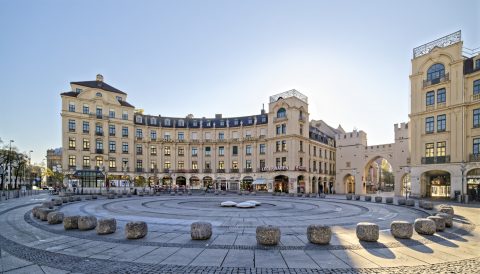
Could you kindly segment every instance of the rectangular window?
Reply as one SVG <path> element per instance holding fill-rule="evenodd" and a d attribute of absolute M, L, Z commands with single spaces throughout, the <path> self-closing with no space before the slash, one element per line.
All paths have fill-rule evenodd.
<path fill-rule="evenodd" d="M 184 161 L 178 161 L 177 164 L 177 168 L 180 169 L 184 169 L 185 168 L 184 163 Z"/>
<path fill-rule="evenodd" d="M 164 149 L 164 156 L 169 156 L 171 155 L 171 151 L 170 146 L 165 146 Z"/>
<path fill-rule="evenodd" d="M 425 157 L 434 157 L 434 143 L 428 143 L 426 144 L 425 145 Z"/>
<path fill-rule="evenodd" d="M 303 141 L 300 141 L 300 152 L 303 152 Z"/>
<path fill-rule="evenodd" d="M 70 155 L 69 158 L 69 166 L 71 167 L 75 167 L 76 165 L 76 156 L 74 155 Z"/>
<path fill-rule="evenodd" d="M 141 160 L 137 160 L 136 165 L 137 170 L 139 170 L 143 169 L 143 161 Z"/>
<path fill-rule="evenodd" d="M 232 149 L 232 155 L 236 156 L 237 154 L 238 156 L 238 146 L 233 146 Z"/>
<path fill-rule="evenodd" d="M 446 156 L 446 142 L 444 141 L 440 142 L 437 142 L 437 156 Z"/>
<path fill-rule="evenodd" d="M 251 145 L 247 145 L 246 148 L 246 153 L 247 157 L 248 155 L 252 155 L 252 146 Z"/>
<path fill-rule="evenodd" d="M 75 137 L 69 137 L 69 149 L 74 150 L 75 150 L 76 146 L 76 142 Z"/>
<path fill-rule="evenodd" d="M 85 104 L 83 106 L 83 114 L 89 114 L 89 106 Z"/>
<path fill-rule="evenodd" d="M 474 109 L 473 112 L 473 127 L 476 128 L 480 127 L 480 109 Z"/>
<path fill-rule="evenodd" d="M 111 109 L 109 111 L 109 118 L 115 118 L 115 111 Z"/>
<path fill-rule="evenodd" d="M 178 156 L 184 156 L 184 147 L 179 147 L 178 150 Z"/>
<path fill-rule="evenodd" d="M 155 130 L 151 130 L 150 134 L 151 138 L 151 140 L 156 140 L 157 138 L 157 132 Z"/>
<path fill-rule="evenodd" d="M 276 152 L 279 152 L 280 150 L 281 145 L 281 141 L 276 141 Z"/>
<path fill-rule="evenodd" d="M 473 83 L 473 95 L 475 95 L 480 94 L 480 78 L 479 80 L 475 80 Z"/>
<path fill-rule="evenodd" d="M 194 156 L 198 156 L 198 149 L 196 147 L 192 147 L 191 155 Z"/>
<path fill-rule="evenodd" d="M 165 131 L 164 136 L 163 138 L 168 141 L 172 139 L 171 138 L 170 132 L 166 132 Z"/>
<path fill-rule="evenodd" d="M 276 127 L 276 135 L 280 135 L 281 133 L 281 127 L 282 126 L 278 125 Z"/>
<path fill-rule="evenodd" d="M 205 161 L 205 169 L 211 169 L 211 165 L 210 161 Z"/>
<path fill-rule="evenodd" d="M 97 118 L 100 118 L 100 120 L 103 116 L 103 112 L 102 108 L 98 107 L 96 109 L 96 114 Z"/>
<path fill-rule="evenodd" d="M 219 154 L 217 155 L 221 156 L 224 156 L 224 147 L 222 146 L 221 145 L 218 149 Z"/>
<path fill-rule="evenodd" d="M 250 160 L 246 160 L 245 163 L 245 168 L 250 169 L 252 168 L 252 161 Z"/>
<path fill-rule="evenodd" d="M 182 140 L 183 142 L 184 138 L 184 133 L 182 132 L 178 132 L 178 140 Z"/>
<path fill-rule="evenodd" d="M 206 132 L 205 135 L 205 139 L 207 140 L 211 140 L 211 133 L 210 132 Z"/>
<path fill-rule="evenodd" d="M 102 140 L 96 140 L 96 149 L 99 150 L 103 150 L 103 144 Z"/>
<path fill-rule="evenodd" d="M 428 133 L 433 133 L 434 131 L 434 117 L 427 117 L 425 120 L 425 132 Z"/>
<path fill-rule="evenodd" d="M 128 112 L 127 111 L 123 111 L 122 115 L 122 119 L 124 120 L 128 120 Z"/>
<path fill-rule="evenodd" d="M 475 155 L 479 155 L 480 153 L 480 138 L 474 138 L 473 141 L 473 154 Z"/>
<path fill-rule="evenodd" d="M 197 140 L 198 138 L 197 132 L 192 132 L 192 140 Z"/>
<path fill-rule="evenodd" d="M 83 156 L 83 167 L 86 168 L 90 168 L 90 156 Z"/>
<path fill-rule="evenodd" d="M 205 156 L 211 156 L 211 147 L 205 147 Z"/>
<path fill-rule="evenodd" d="M 282 124 L 281 126 L 281 130 L 282 134 L 286 134 L 286 124 Z"/>
<path fill-rule="evenodd" d="M 165 163 L 164 161 L 164 169 L 170 169 L 171 168 L 171 164 L 170 161 L 166 161 Z"/>
<path fill-rule="evenodd" d="M 85 139 L 84 137 L 83 142 L 83 150 L 89 150 L 90 148 L 90 144 L 89 139 Z"/>
<path fill-rule="evenodd" d="M 280 167 L 281 165 L 281 158 L 276 158 L 276 167 Z"/>
<path fill-rule="evenodd" d="M 116 167 L 116 162 L 115 158 L 110 158 L 109 161 L 109 168 L 111 168 L 115 169 Z"/>
<path fill-rule="evenodd" d="M 282 157 L 282 166 L 285 167 L 287 166 L 287 159 L 286 161 L 287 158 L 286 157 Z"/>
<path fill-rule="evenodd" d="M 136 131 L 136 137 L 139 138 L 143 138 L 143 133 L 142 129 L 137 128 Z"/>
<path fill-rule="evenodd" d="M 75 104 L 71 102 L 69 104 L 69 112 L 75 112 Z"/>
<path fill-rule="evenodd" d="M 246 139 L 247 138 L 251 138 L 252 136 L 252 134 L 250 130 L 247 130 L 245 134 Z"/>
<path fill-rule="evenodd" d="M 127 142 L 123 142 L 122 145 L 122 153 L 128 153 L 128 143 Z"/>
<path fill-rule="evenodd" d="M 219 140 L 224 140 L 224 132 L 219 132 L 218 137 Z"/>
<path fill-rule="evenodd" d="M 128 167 L 128 160 L 127 158 L 123 158 L 122 161 L 122 171 L 127 171 Z"/>
<path fill-rule="evenodd" d="M 218 164 L 218 169 L 223 170 L 225 169 L 224 161 L 219 161 Z"/>
<path fill-rule="evenodd" d="M 122 127 L 122 137 L 128 137 L 128 127 Z"/>
<path fill-rule="evenodd" d="M 115 133 L 116 129 L 115 131 L 115 125 L 109 125 L 109 136 L 113 136 L 117 135 Z"/>
<path fill-rule="evenodd" d="M 437 90 L 437 103 L 445 103 L 446 101 L 446 89 L 444 88 Z"/>
<path fill-rule="evenodd" d="M 69 120 L 68 123 L 68 127 L 70 132 L 75 132 L 76 126 L 75 120 Z"/>
<path fill-rule="evenodd" d="M 109 151 L 113 153 L 115 153 L 116 149 L 116 142 L 114 141 L 109 141 Z"/>
<path fill-rule="evenodd" d="M 286 141 L 284 139 L 282 142 L 282 151 L 287 151 Z"/>
<path fill-rule="evenodd" d="M 313 156 L 316 156 L 316 148 L 314 145 L 313 150 Z"/>
<path fill-rule="evenodd" d="M 265 160 L 263 159 L 262 158 L 259 162 L 259 166 L 260 170 L 264 169 L 265 167 Z"/>
<path fill-rule="evenodd" d="M 198 162 L 196 161 L 192 161 L 192 169 L 194 170 L 198 170 Z"/>
<path fill-rule="evenodd" d="M 150 155 L 155 156 L 157 155 L 157 150 L 156 146 L 152 145 L 150 147 Z"/>
<path fill-rule="evenodd" d="M 437 132 L 442 132 L 446 131 L 446 116 L 445 114 L 443 115 L 438 115 L 437 118 Z"/>
<path fill-rule="evenodd" d="M 434 105 L 435 103 L 435 95 L 434 91 L 430 91 L 426 93 L 426 106 Z"/>
<path fill-rule="evenodd" d="M 266 153 L 266 145 L 264 144 L 260 144 L 259 147 L 259 153 L 262 155 Z"/>

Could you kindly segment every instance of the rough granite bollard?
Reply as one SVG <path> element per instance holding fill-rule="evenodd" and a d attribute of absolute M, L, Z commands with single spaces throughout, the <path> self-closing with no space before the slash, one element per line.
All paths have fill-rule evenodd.
<path fill-rule="evenodd" d="M 113 194 L 108 194 L 107 199 L 114 199 L 115 197 L 115 195 Z"/>
<path fill-rule="evenodd" d="M 361 222 L 357 224 L 356 229 L 356 234 L 358 239 L 362 241 L 373 242 L 374 242 L 378 241 L 379 235 L 379 228 L 377 224 L 365 222 Z"/>
<path fill-rule="evenodd" d="M 80 216 L 78 219 L 78 229 L 81 230 L 90 230 L 94 229 L 97 225 L 97 220 L 95 216 Z"/>
<path fill-rule="evenodd" d="M 49 202 L 44 202 L 42 203 L 42 207 L 50 209 L 53 209 L 54 205 L 55 204 L 51 201 L 47 201 Z"/>
<path fill-rule="evenodd" d="M 263 225 L 261 226 L 257 226 L 256 231 L 256 239 L 258 244 L 263 245 L 276 245 L 280 242 L 281 232 L 279 227 L 268 225 Z"/>
<path fill-rule="evenodd" d="M 360 200 L 361 195 L 360 197 L 360 195 L 356 195 L 354 196 L 355 200 Z"/>
<path fill-rule="evenodd" d="M 352 200 L 352 194 L 347 194 L 346 197 L 347 200 Z"/>
<path fill-rule="evenodd" d="M 427 210 L 432 210 L 433 208 L 433 203 L 429 201 L 423 201 L 423 208 Z"/>
<path fill-rule="evenodd" d="M 319 198 L 326 198 L 326 195 L 322 193 L 322 194 L 319 195 Z"/>
<path fill-rule="evenodd" d="M 78 229 L 78 222 L 79 216 L 65 216 L 63 220 L 64 228 L 65 230 Z"/>
<path fill-rule="evenodd" d="M 82 201 L 82 197 L 78 196 L 76 196 L 75 199 L 75 201 Z"/>
<path fill-rule="evenodd" d="M 412 237 L 413 233 L 413 224 L 410 223 L 405 221 L 393 221 L 391 224 L 391 234 L 396 238 L 409 239 Z"/>
<path fill-rule="evenodd" d="M 36 206 L 32 209 L 32 213 L 33 217 L 38 218 L 39 218 L 39 211 L 38 213 L 39 209 L 45 208 L 41 206 Z"/>
<path fill-rule="evenodd" d="M 419 200 L 418 202 L 418 206 L 421 208 L 423 208 L 424 201 L 423 200 Z"/>
<path fill-rule="evenodd" d="M 386 197 L 386 203 L 389 204 L 393 204 L 393 197 Z"/>
<path fill-rule="evenodd" d="M 75 201 L 75 197 L 71 196 L 68 197 L 68 202 L 74 202 Z"/>
<path fill-rule="evenodd" d="M 47 218 L 48 224 L 58 224 L 62 223 L 64 218 L 64 213 L 55 211 L 53 212 L 48 213 Z"/>
<path fill-rule="evenodd" d="M 375 202 L 378 203 L 382 203 L 383 198 L 378 196 L 375 197 Z"/>
<path fill-rule="evenodd" d="M 139 221 L 135 222 L 128 222 L 125 227 L 125 234 L 127 239 L 138 239 L 142 238 L 146 236 L 148 232 L 148 227 L 146 223 L 142 221 Z"/>
<path fill-rule="evenodd" d="M 405 198 L 398 198 L 397 200 L 397 204 L 400 205 L 405 205 L 406 203 L 406 202 Z"/>
<path fill-rule="evenodd" d="M 415 201 L 411 199 L 407 200 L 406 201 L 406 206 L 415 206 Z"/>
<path fill-rule="evenodd" d="M 319 244 L 329 244 L 331 237 L 332 234 L 331 229 L 329 226 L 321 225 L 309 225 L 307 229 L 307 238 L 310 243 Z"/>
<path fill-rule="evenodd" d="M 92 196 L 91 195 L 87 195 L 85 198 L 85 200 L 92 200 Z"/>
<path fill-rule="evenodd" d="M 371 196 L 365 196 L 364 199 L 366 201 L 371 201 Z"/>
<path fill-rule="evenodd" d="M 446 223 L 444 218 L 440 216 L 430 216 L 426 218 L 432 220 L 435 222 L 436 231 L 444 231 L 445 229 Z"/>
<path fill-rule="evenodd" d="M 453 207 L 449 206 L 444 206 L 440 208 L 440 212 L 449 214 L 454 215 L 454 211 Z"/>
<path fill-rule="evenodd" d="M 212 227 L 211 223 L 205 222 L 195 222 L 191 224 L 191 239 L 194 240 L 205 240 L 209 239 L 212 235 Z"/>
<path fill-rule="evenodd" d="M 54 210 L 52 209 L 44 208 L 40 208 L 42 209 L 38 209 L 38 215 L 40 220 L 43 221 L 47 221 L 48 219 L 48 214 L 52 212 L 54 212 Z"/>
<path fill-rule="evenodd" d="M 62 199 L 54 199 L 53 204 L 56 206 L 61 206 L 63 203 Z"/>
<path fill-rule="evenodd" d="M 116 219 L 112 218 L 109 218 L 105 219 L 99 219 L 97 224 L 96 229 L 97 234 L 102 235 L 114 233 L 116 230 Z"/>
<path fill-rule="evenodd" d="M 414 225 L 415 231 L 419 234 L 428 235 L 432 235 L 434 234 L 436 230 L 436 226 L 434 221 L 426 218 L 419 218 L 415 220 Z"/>
<path fill-rule="evenodd" d="M 64 203 L 68 203 L 68 197 L 62 197 L 62 202 Z"/>
<path fill-rule="evenodd" d="M 97 199 L 97 195 L 92 195 L 92 199 Z"/>
<path fill-rule="evenodd" d="M 436 216 L 442 217 L 445 221 L 445 227 L 452 227 L 453 225 L 453 215 L 447 213 L 439 212 L 441 213 L 437 213 Z"/>

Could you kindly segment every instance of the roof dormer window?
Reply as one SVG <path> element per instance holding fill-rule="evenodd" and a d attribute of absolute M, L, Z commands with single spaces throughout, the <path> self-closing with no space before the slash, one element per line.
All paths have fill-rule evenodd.
<path fill-rule="evenodd" d="M 97 97 L 102 97 L 102 93 L 98 92 L 96 94 Z"/>
<path fill-rule="evenodd" d="M 122 101 L 123 100 L 121 96 L 116 96 L 116 98 L 118 101 Z"/>
<path fill-rule="evenodd" d="M 136 123 L 142 123 L 143 119 L 142 120 L 142 116 L 136 116 L 135 119 L 136 119 Z"/>
<path fill-rule="evenodd" d="M 76 87 L 75 92 L 78 93 L 82 92 L 82 89 L 81 88 L 77 88 Z"/>

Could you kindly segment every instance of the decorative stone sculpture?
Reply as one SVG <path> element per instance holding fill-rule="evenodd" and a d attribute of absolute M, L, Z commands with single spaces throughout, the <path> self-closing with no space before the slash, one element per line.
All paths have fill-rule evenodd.
<path fill-rule="evenodd" d="M 66 216 L 63 221 L 64 227 L 65 230 L 78 229 L 78 222 L 79 216 Z"/>
<path fill-rule="evenodd" d="M 365 222 L 361 222 L 357 224 L 356 229 L 356 234 L 358 239 L 362 241 L 372 242 L 376 242 L 378 240 L 379 236 L 379 228 L 377 224 Z"/>
<path fill-rule="evenodd" d="M 446 223 L 444 218 L 440 216 L 430 216 L 426 218 L 432 220 L 435 222 L 436 231 L 444 231 L 445 229 Z"/>
<path fill-rule="evenodd" d="M 405 221 L 393 221 L 391 224 L 391 234 L 396 238 L 409 239 L 412 237 L 413 233 L 413 224 L 410 223 Z"/>
<path fill-rule="evenodd" d="M 38 218 L 39 218 L 39 211 L 38 213 L 39 209 L 45 208 L 41 206 L 36 206 L 32 209 L 32 213 L 33 217 Z"/>
<path fill-rule="evenodd" d="M 454 208 L 450 206 L 444 206 L 440 208 L 440 212 L 449 214 L 454 215 Z"/>
<path fill-rule="evenodd" d="M 78 219 L 78 229 L 81 230 L 91 230 L 95 228 L 97 224 L 97 220 L 95 216 L 80 216 Z"/>
<path fill-rule="evenodd" d="M 55 211 L 53 212 L 48 213 L 47 218 L 48 224 L 58 224 L 62 223 L 64 218 L 64 213 Z"/>
<path fill-rule="evenodd" d="M 54 199 L 53 203 L 55 207 L 56 206 L 61 206 L 63 203 L 62 199 Z"/>
<path fill-rule="evenodd" d="M 125 227 L 125 232 L 127 240 L 128 239 L 138 239 L 142 238 L 146 236 L 148 232 L 148 227 L 146 223 L 142 221 L 138 221 L 136 222 L 128 222 Z"/>
<path fill-rule="evenodd" d="M 102 235 L 114 233 L 116 230 L 116 219 L 114 218 L 109 218 L 105 219 L 99 219 L 98 221 L 98 225 L 96 226 L 96 230 L 97 234 Z"/>
<path fill-rule="evenodd" d="M 276 245 L 279 243 L 281 235 L 280 228 L 275 226 L 268 225 L 264 225 L 262 226 L 258 226 L 256 229 L 256 239 L 258 244 L 263 245 Z"/>
<path fill-rule="evenodd" d="M 329 243 L 331 239 L 332 232 L 330 227 L 329 226 L 321 225 L 309 225 L 307 229 L 307 238 L 309 242 L 316 244 L 329 244 Z"/>
<path fill-rule="evenodd" d="M 434 234 L 436 230 L 436 226 L 434 221 L 426 218 L 419 218 L 415 220 L 414 225 L 415 231 L 419 234 L 428 235 L 432 235 Z"/>
<path fill-rule="evenodd" d="M 209 239 L 212 235 L 212 226 L 210 223 L 206 222 L 195 222 L 191 224 L 191 236 L 192 240 L 205 240 Z"/>

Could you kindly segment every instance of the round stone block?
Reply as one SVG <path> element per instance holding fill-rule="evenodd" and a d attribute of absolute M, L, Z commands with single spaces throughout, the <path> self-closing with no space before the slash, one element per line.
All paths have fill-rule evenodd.
<path fill-rule="evenodd" d="M 419 200 L 418 202 L 418 206 L 421 208 L 423 208 L 424 201 L 423 200 Z"/>
<path fill-rule="evenodd" d="M 74 202 L 75 201 L 75 197 L 71 196 L 68 197 L 68 202 Z"/>
<path fill-rule="evenodd" d="M 279 227 L 268 225 L 264 225 L 262 226 L 258 226 L 256 229 L 256 239 L 258 244 L 263 245 L 276 245 L 280 242 L 281 232 Z"/>
<path fill-rule="evenodd" d="M 288 197 L 289 196 L 290 197 L 294 197 L 296 195 L 293 193 L 289 193 Z"/>
<path fill-rule="evenodd" d="M 393 204 L 393 197 L 386 197 L 386 203 L 389 204 Z"/>
<path fill-rule="evenodd" d="M 35 206 L 34 208 L 33 206 L 32 213 L 33 217 L 38 218 L 39 218 L 38 212 L 39 210 L 40 209 L 45 207 L 39 206 Z"/>
<path fill-rule="evenodd" d="M 86 197 L 85 195 L 85 200 L 92 200 L 92 196 L 91 195 L 87 195 Z"/>
<path fill-rule="evenodd" d="M 130 192 L 128 195 L 127 193 L 127 197 L 130 198 L 131 196 Z"/>
<path fill-rule="evenodd" d="M 92 199 L 95 200 L 97 199 L 97 195 L 92 195 Z"/>
<path fill-rule="evenodd" d="M 357 224 L 356 229 L 356 234 L 358 239 L 362 241 L 372 242 L 376 242 L 378 240 L 379 236 L 379 228 L 377 224 L 365 222 L 362 222 Z"/>
<path fill-rule="evenodd" d="M 436 231 L 444 231 L 445 229 L 446 223 L 444 218 L 440 216 L 430 216 L 426 218 L 432 220 L 435 222 Z"/>
<path fill-rule="evenodd" d="M 68 203 L 69 200 L 68 197 L 62 197 L 62 202 L 64 203 Z"/>
<path fill-rule="evenodd" d="M 63 203 L 62 199 L 54 199 L 53 204 L 56 206 L 61 206 Z"/>
<path fill-rule="evenodd" d="M 75 201 L 82 201 L 82 197 L 78 196 L 76 196 L 75 199 Z"/>
<path fill-rule="evenodd" d="M 172 196 L 175 196 L 175 192 L 170 192 L 171 197 Z"/>
<path fill-rule="evenodd" d="M 364 199 L 366 201 L 371 201 L 371 198 L 373 197 L 369 196 L 365 196 Z"/>
<path fill-rule="evenodd" d="M 116 230 L 116 219 L 114 218 L 109 218 L 105 219 L 99 219 L 97 224 L 96 229 L 97 234 L 102 235 L 114 233 Z"/>
<path fill-rule="evenodd" d="M 256 206 L 260 206 L 261 204 L 262 203 L 254 200 L 249 200 L 244 202 L 249 203 L 251 203 L 255 205 Z"/>
<path fill-rule="evenodd" d="M 352 194 L 347 194 L 346 197 L 347 200 L 352 200 Z"/>
<path fill-rule="evenodd" d="M 58 224 L 62 223 L 64 218 L 64 214 L 61 212 L 53 211 L 55 212 L 50 212 L 47 216 L 48 225 L 49 224 Z"/>
<path fill-rule="evenodd" d="M 442 217 L 445 221 L 445 227 L 452 227 L 453 225 L 453 215 L 447 213 L 439 212 L 441 213 L 437 213 L 436 216 Z"/>
<path fill-rule="evenodd" d="M 423 204 L 423 208 L 427 210 L 432 210 L 433 208 L 433 203 L 429 201 L 424 201 Z"/>
<path fill-rule="evenodd" d="M 97 225 L 97 220 L 95 216 L 80 216 L 78 219 L 78 229 L 81 230 L 90 230 L 94 229 Z"/>
<path fill-rule="evenodd" d="M 414 225 L 415 231 L 419 234 L 428 235 L 432 235 L 434 234 L 436 230 L 436 226 L 434 221 L 430 219 L 424 218 L 419 218 L 415 220 Z"/>
<path fill-rule="evenodd" d="M 42 209 L 38 209 L 38 215 L 40 220 L 43 221 L 47 221 L 48 219 L 48 214 L 52 212 L 54 212 L 54 210 L 53 209 L 45 208 L 40 208 Z"/>
<path fill-rule="evenodd" d="M 356 200 L 360 200 L 361 195 L 360 197 L 360 195 L 355 195 L 354 198 Z"/>
<path fill-rule="evenodd" d="M 400 205 L 405 205 L 406 203 L 406 202 L 405 198 L 398 198 L 397 200 L 397 204 Z"/>
<path fill-rule="evenodd" d="M 42 207 L 50 209 L 53 209 L 54 205 L 55 204 L 51 201 L 46 201 L 48 202 L 43 202 L 42 205 Z"/>
<path fill-rule="evenodd" d="M 453 207 L 449 206 L 445 206 L 440 208 L 440 212 L 449 214 L 454 215 L 454 211 Z"/>
<path fill-rule="evenodd" d="M 322 194 L 319 195 L 319 198 L 326 198 L 326 195 L 322 193 Z"/>
<path fill-rule="evenodd" d="M 108 194 L 107 199 L 114 199 L 115 197 L 115 195 L 113 194 Z"/>
<path fill-rule="evenodd" d="M 410 223 L 405 221 L 393 221 L 391 224 L 391 234 L 396 238 L 409 239 L 412 237 L 413 233 L 413 224 Z"/>
<path fill-rule="evenodd" d="M 230 201 L 224 201 L 226 202 L 222 202 L 220 205 L 223 207 L 234 207 L 238 204 L 236 202 Z"/>
<path fill-rule="evenodd" d="M 125 227 L 125 232 L 127 240 L 128 239 L 138 239 L 142 238 L 146 236 L 148 232 L 148 228 L 147 223 L 146 223 L 142 221 L 139 221 L 135 222 L 128 222 Z"/>
<path fill-rule="evenodd" d="M 411 199 L 409 199 L 405 201 L 406 206 L 415 206 L 415 201 Z"/>
<path fill-rule="evenodd" d="M 307 238 L 309 242 L 316 244 L 329 244 L 329 243 L 331 239 L 332 232 L 330 227 L 329 226 L 321 225 L 309 225 L 307 229 Z"/>
<path fill-rule="evenodd" d="M 212 227 L 211 223 L 205 222 L 195 222 L 191 224 L 191 239 L 194 240 L 205 240 L 209 239 L 212 235 Z"/>
<path fill-rule="evenodd" d="M 235 206 L 238 208 L 254 208 L 255 206 L 255 204 L 247 202 L 243 202 L 239 203 Z"/>
<path fill-rule="evenodd" d="M 65 230 L 78 229 L 78 222 L 79 216 L 65 216 L 63 220 L 64 228 Z"/>
<path fill-rule="evenodd" d="M 222 191 L 221 193 L 222 195 L 226 195 L 227 194 L 226 191 Z"/>
<path fill-rule="evenodd" d="M 122 194 L 118 194 L 117 197 L 118 198 L 122 198 L 124 196 Z M 152 196 L 153 196 L 153 195 L 152 194 Z"/>
<path fill-rule="evenodd" d="M 382 197 L 376 196 L 375 199 L 376 204 L 377 203 L 381 203 L 383 199 Z"/>

